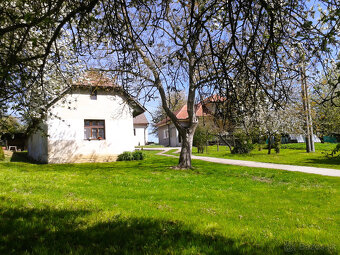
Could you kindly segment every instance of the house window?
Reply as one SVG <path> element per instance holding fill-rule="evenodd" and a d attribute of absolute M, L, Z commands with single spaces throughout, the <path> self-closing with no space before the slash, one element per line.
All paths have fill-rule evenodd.
<path fill-rule="evenodd" d="M 182 135 L 178 134 L 178 142 L 181 143 L 181 136 Z"/>
<path fill-rule="evenodd" d="M 134 133 L 134 136 L 136 136 L 136 129 L 133 129 Z"/>
<path fill-rule="evenodd" d="M 168 129 L 165 129 L 164 132 L 164 137 L 163 135 L 164 139 L 165 139 L 169 137 L 169 134 Z"/>
<path fill-rule="evenodd" d="M 97 89 L 93 89 L 92 87 L 91 91 L 90 98 L 92 100 L 97 100 Z"/>
<path fill-rule="evenodd" d="M 105 139 L 105 120 L 84 120 L 84 139 L 89 140 L 100 140 Z"/>

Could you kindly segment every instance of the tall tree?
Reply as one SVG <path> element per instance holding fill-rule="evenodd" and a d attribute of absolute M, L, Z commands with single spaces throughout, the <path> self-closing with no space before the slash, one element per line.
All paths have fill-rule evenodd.
<path fill-rule="evenodd" d="M 320 53 L 328 42 L 335 43 L 337 23 L 330 27 L 325 27 L 324 20 L 313 22 L 313 13 L 303 1 L 247 1 L 243 0 L 233 1 L 162 1 L 156 2 L 148 1 L 140 2 L 120 0 L 114 2 L 108 1 L 104 6 L 103 25 L 100 34 L 109 48 L 104 54 L 101 47 L 101 57 L 112 60 L 101 61 L 103 70 L 121 73 L 121 81 L 130 89 L 131 80 L 136 81 L 137 87 L 150 90 L 143 92 L 149 97 L 157 91 L 162 101 L 162 107 L 175 125 L 182 139 L 182 147 L 178 167 L 183 168 L 191 168 L 191 159 L 192 139 L 198 122 L 195 113 L 195 99 L 198 93 L 205 96 L 217 93 L 226 98 L 233 98 L 239 109 L 250 107 L 255 108 L 259 100 L 259 94 L 264 95 L 261 100 L 269 100 L 274 107 L 278 107 L 286 100 L 298 74 L 292 65 L 298 63 L 296 49 L 298 44 L 311 51 L 308 58 L 321 57 Z M 184 127 L 170 109 L 167 99 L 167 91 L 183 89 L 185 87 L 187 94 L 188 123 Z M 321 29 L 326 29 L 322 35 Z M 329 1 L 329 5 L 336 3 Z"/>
<path fill-rule="evenodd" d="M 324 0 L 323 5 L 329 8 L 323 9 L 319 19 L 312 17 L 315 12 L 301 0 L 286 1 L 276 0 L 265 1 L 261 0 L 251 1 L 244 0 L 230 1 L 211 0 L 187 1 L 183 0 L 153 1 L 100 0 L 14 1 L 6 0 L 0 2 L 0 54 L 0 74 L 1 92 L 0 103 L 6 101 L 18 102 L 22 100 L 19 95 L 34 93 L 33 87 L 38 85 L 40 93 L 45 91 L 45 84 L 49 82 L 49 67 L 53 66 L 61 75 L 79 61 L 90 55 L 95 57 L 90 65 L 98 65 L 104 70 L 111 72 L 113 76 L 120 74 L 119 80 L 130 93 L 152 99 L 156 93 L 161 99 L 163 108 L 178 130 L 183 142 L 179 163 L 179 168 L 191 168 L 191 159 L 192 139 L 198 121 L 195 115 L 195 100 L 198 93 L 204 96 L 218 93 L 226 98 L 233 97 L 240 110 L 245 101 L 254 103 L 243 105 L 255 108 L 259 92 L 276 107 L 285 100 L 292 85 L 292 79 L 297 76 L 296 69 L 291 67 L 297 62 L 294 50 L 299 42 L 309 53 L 308 59 L 324 59 L 323 51 L 330 53 L 337 47 L 339 24 L 336 0 Z M 188 125 L 183 126 L 173 113 L 167 101 L 168 91 L 178 91 L 186 88 L 188 116 Z M 68 44 L 63 43 L 63 35 L 71 39 Z M 71 53 L 71 57 L 64 58 L 61 52 Z M 61 50 L 60 43 L 68 47 Z M 48 104 L 46 99 L 41 105 Z M 329 44 L 336 45 L 328 48 Z"/>

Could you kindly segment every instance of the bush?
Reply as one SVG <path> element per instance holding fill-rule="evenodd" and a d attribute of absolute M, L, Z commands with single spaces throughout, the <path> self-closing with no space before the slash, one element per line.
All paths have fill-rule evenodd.
<path fill-rule="evenodd" d="M 3 161 L 5 159 L 4 152 L 1 146 L 0 147 L 0 161 Z"/>
<path fill-rule="evenodd" d="M 281 134 L 275 134 L 274 137 L 274 142 L 273 147 L 275 150 L 275 151 L 277 154 L 280 153 L 281 139 Z"/>
<path fill-rule="evenodd" d="M 330 152 L 332 153 L 326 153 L 326 157 L 329 158 L 334 158 L 339 157 L 340 159 L 340 143 L 338 144 L 337 144 L 335 148 Z"/>
<path fill-rule="evenodd" d="M 145 159 L 145 154 L 141 151 L 135 151 L 131 154 L 133 155 L 133 160 L 141 160 Z"/>
<path fill-rule="evenodd" d="M 209 133 L 209 128 L 206 126 L 199 125 L 196 129 L 194 134 L 193 141 L 193 145 L 197 147 L 198 151 L 198 153 L 203 153 L 204 151 L 204 146 L 206 146 L 209 140 L 213 139 L 213 135 Z"/>
<path fill-rule="evenodd" d="M 240 133 L 235 135 L 235 145 L 231 152 L 233 154 L 245 154 L 249 153 L 254 149 L 254 145 L 251 143 L 251 139 L 249 138 L 244 134 Z"/>
<path fill-rule="evenodd" d="M 125 152 L 124 152 L 118 156 L 117 161 L 130 161 L 134 160 L 134 158 L 132 152 L 127 151 Z"/>
<path fill-rule="evenodd" d="M 124 152 L 118 156 L 117 161 L 128 161 L 137 160 L 141 160 L 145 159 L 145 154 L 141 151 L 137 151 L 131 152 L 128 151 Z"/>

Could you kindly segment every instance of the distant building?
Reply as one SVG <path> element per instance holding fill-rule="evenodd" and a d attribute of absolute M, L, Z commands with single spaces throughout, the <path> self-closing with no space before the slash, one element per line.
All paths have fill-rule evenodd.
<path fill-rule="evenodd" d="M 133 128 L 135 140 L 135 146 L 143 146 L 147 144 L 148 142 L 148 130 L 147 130 L 149 123 L 144 113 L 141 114 L 133 118 Z"/>
<path fill-rule="evenodd" d="M 306 137 L 304 135 L 300 134 L 288 134 L 288 139 L 285 139 L 286 142 L 284 143 L 305 143 L 306 141 Z M 313 141 L 317 143 L 320 143 L 321 141 L 314 133 L 313 137 Z"/>
<path fill-rule="evenodd" d="M 176 147 L 180 147 L 182 142 L 177 129 L 170 119 L 171 118 L 167 117 L 156 124 L 158 130 L 158 134 L 159 144 L 165 146 Z M 196 117 L 201 118 L 205 116 L 211 116 L 211 114 L 215 112 L 215 107 L 214 102 L 220 100 L 220 97 L 216 95 L 209 97 L 199 103 L 195 106 L 196 112 L 195 111 Z M 177 117 L 180 122 L 181 126 L 187 126 L 189 121 L 187 109 L 187 105 L 185 103 L 179 110 L 174 112 L 175 116 Z"/>

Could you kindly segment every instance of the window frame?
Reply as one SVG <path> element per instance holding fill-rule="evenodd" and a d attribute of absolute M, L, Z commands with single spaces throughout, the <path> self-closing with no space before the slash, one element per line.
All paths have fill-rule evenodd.
<path fill-rule="evenodd" d="M 106 120 L 100 119 L 84 119 L 84 140 L 105 140 L 106 138 L 105 121 Z M 90 131 L 90 137 L 87 138 L 86 135 L 86 129 L 89 129 Z M 103 125 L 99 125 L 99 123 L 96 124 L 98 125 L 93 125 L 93 122 L 96 121 L 98 122 L 101 121 L 103 122 Z M 96 129 L 97 137 L 95 138 L 93 138 L 93 129 Z M 99 136 L 99 130 L 102 129 L 103 129 L 103 137 Z M 88 120 L 90 124 L 88 125 L 86 125 L 86 123 Z"/>

